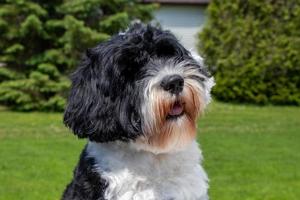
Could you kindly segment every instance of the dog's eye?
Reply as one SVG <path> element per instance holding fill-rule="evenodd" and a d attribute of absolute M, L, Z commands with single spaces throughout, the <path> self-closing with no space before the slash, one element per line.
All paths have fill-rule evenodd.
<path fill-rule="evenodd" d="M 205 81 L 205 78 L 200 76 L 195 75 L 192 75 L 188 76 L 188 78 L 193 79 L 199 82 L 201 82 Z"/>

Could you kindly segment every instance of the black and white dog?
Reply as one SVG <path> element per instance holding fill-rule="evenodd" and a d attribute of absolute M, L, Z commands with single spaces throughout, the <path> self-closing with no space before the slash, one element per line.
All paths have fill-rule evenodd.
<path fill-rule="evenodd" d="M 62 199 L 67 200 L 100 200 L 104 199 L 113 200 L 145 199 L 174 200 L 207 200 L 208 180 L 207 176 L 201 165 L 202 156 L 196 140 L 196 124 L 197 118 L 203 111 L 210 100 L 210 90 L 214 83 L 213 79 L 204 67 L 200 57 L 196 57 L 186 50 L 171 33 L 149 25 L 135 24 L 127 31 L 113 37 L 108 41 L 100 44 L 94 48 L 87 51 L 85 56 L 78 69 L 72 75 L 72 86 L 64 116 L 64 122 L 79 138 L 88 138 L 88 142 L 81 155 L 80 160 L 74 172 L 74 178 L 65 190 Z"/>

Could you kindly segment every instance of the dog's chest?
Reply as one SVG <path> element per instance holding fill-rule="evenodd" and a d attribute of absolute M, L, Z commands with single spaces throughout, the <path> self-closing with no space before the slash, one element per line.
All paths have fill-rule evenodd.
<path fill-rule="evenodd" d="M 96 161 L 95 167 L 103 179 L 107 180 L 108 186 L 105 192 L 106 199 L 127 200 L 131 199 L 148 200 L 156 199 L 165 200 L 191 200 L 196 199 L 203 200 L 207 200 L 207 176 L 200 164 L 201 153 L 197 146 L 196 142 L 191 145 L 186 151 L 178 153 L 168 154 L 158 156 L 145 152 L 137 152 L 125 145 L 119 143 L 99 144 L 90 142 L 88 146 L 88 152 L 89 156 L 94 157 Z"/>

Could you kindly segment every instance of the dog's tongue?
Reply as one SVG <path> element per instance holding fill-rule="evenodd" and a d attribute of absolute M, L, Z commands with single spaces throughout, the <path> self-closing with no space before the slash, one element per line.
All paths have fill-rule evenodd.
<path fill-rule="evenodd" d="M 171 116 L 175 116 L 179 115 L 183 112 L 183 108 L 181 104 L 179 103 L 175 103 L 172 109 L 170 110 L 169 115 Z"/>

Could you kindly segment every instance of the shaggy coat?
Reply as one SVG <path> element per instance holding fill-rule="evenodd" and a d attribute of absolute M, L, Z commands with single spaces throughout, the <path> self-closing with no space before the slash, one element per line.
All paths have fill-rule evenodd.
<path fill-rule="evenodd" d="M 71 77 L 72 86 L 64 116 L 64 123 L 80 138 L 87 138 L 88 142 L 81 155 L 72 180 L 65 190 L 62 199 L 67 200 L 137 199 L 188 200 L 198 199 L 207 200 L 208 180 L 205 172 L 201 166 L 202 155 L 196 140 L 196 121 L 210 100 L 210 90 L 214 83 L 212 78 L 204 67 L 201 58 L 193 55 L 181 45 L 172 33 L 149 25 L 135 24 L 124 33 L 119 34 L 91 49 L 87 50 L 81 64 Z"/>

